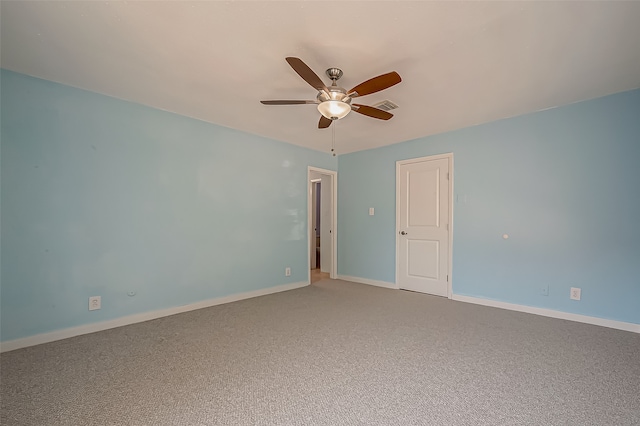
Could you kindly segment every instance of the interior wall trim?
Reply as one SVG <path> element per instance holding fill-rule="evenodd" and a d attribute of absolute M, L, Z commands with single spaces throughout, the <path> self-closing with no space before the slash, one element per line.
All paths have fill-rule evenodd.
<path fill-rule="evenodd" d="M 42 344 L 77 336 L 142 322 L 177 314 L 218 305 L 299 288 L 310 285 L 305 281 L 287 284 L 215 298 L 197 302 L 191 304 L 136 314 L 125 316 L 110 320 L 63 329 L 12 340 L 0 342 L 0 352 L 6 352 L 26 347 Z"/>
<path fill-rule="evenodd" d="M 601 318 L 549 309 L 492 300 L 477 297 L 453 294 L 451 300 L 510 310 L 538 315 L 553 318 L 566 320 L 594 325 L 636 333 L 640 334 L 640 324 L 626 322 Z M 337 278 L 342 280 L 392 289 L 400 289 L 395 283 L 373 280 L 359 277 L 340 275 Z"/>
<path fill-rule="evenodd" d="M 640 324 L 631 323 L 566 312 L 543 308 L 535 307 L 492 300 L 469 296 L 453 294 L 452 300 L 457 301 L 504 309 L 549 317 L 600 326 L 637 333 L 640 333 Z"/>
<path fill-rule="evenodd" d="M 358 283 L 370 285 L 392 289 L 397 289 L 399 288 L 395 283 L 375 280 L 364 278 L 359 277 L 342 275 L 338 275 L 336 279 Z"/>
<path fill-rule="evenodd" d="M 307 169 L 307 257 L 308 282 L 310 285 L 311 279 L 311 242 L 313 238 L 311 234 L 312 227 L 312 203 L 311 196 L 312 192 L 311 187 L 312 183 L 311 174 L 316 173 L 331 177 L 331 200 L 332 204 L 331 217 L 331 261 L 330 278 L 334 280 L 337 276 L 338 266 L 337 246 L 338 232 L 338 224 L 337 220 L 338 204 L 337 190 L 338 186 L 338 172 L 313 166 L 308 166 Z"/>

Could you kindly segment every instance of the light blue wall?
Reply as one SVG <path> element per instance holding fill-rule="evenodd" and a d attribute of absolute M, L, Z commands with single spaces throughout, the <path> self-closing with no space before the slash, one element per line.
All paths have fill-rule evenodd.
<path fill-rule="evenodd" d="M 339 157 L 338 265 L 340 274 L 395 283 L 395 161 L 449 152 L 454 153 L 454 203 L 453 292 L 459 294 L 640 324 L 640 89 L 581 103 Z M 571 286 L 582 287 L 582 300 L 578 302 L 568 299 Z M 549 284 L 550 296 L 542 296 L 541 287 Z M 368 207 L 375 207 L 376 216 L 368 216 Z M 501 239 L 504 233 L 511 235 L 508 240 Z"/>
<path fill-rule="evenodd" d="M 328 155 L 119 100 L 1 70 L 1 244 L 0 337 L 3 341 L 266 287 L 306 280 L 306 171 L 308 165 L 337 170 L 336 160 Z M 624 321 L 640 322 L 640 89 L 582 103 L 381 148 L 338 157 L 339 173 L 338 253 L 340 274 L 391 282 L 395 280 L 395 161 L 446 152 L 455 153 L 454 253 L 453 284 L 455 293 Z M 102 295 L 103 310 L 88 313 L 87 298 Z M 574 303 L 567 298 L 570 286 L 582 287 L 582 301 Z M 540 288 L 548 282 L 551 295 L 542 297 Z M 292 277 L 284 277 L 284 266 L 292 266 Z M 376 216 L 368 216 L 369 206 L 376 209 Z"/>
<path fill-rule="evenodd" d="M 1 339 L 5 341 L 50 331 L 277 285 L 307 280 L 307 213 L 306 182 L 308 165 L 336 170 L 337 160 L 328 155 L 161 111 L 3 70 L 1 76 L 1 228 Z M 102 295 L 102 311 L 88 312 L 88 296 Z M 292 266 L 292 276 L 284 277 L 284 267 Z M 136 297 L 127 296 L 128 291 L 136 291 Z"/>

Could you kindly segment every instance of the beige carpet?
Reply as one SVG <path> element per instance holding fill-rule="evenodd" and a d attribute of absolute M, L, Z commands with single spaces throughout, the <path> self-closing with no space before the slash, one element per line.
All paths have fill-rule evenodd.
<path fill-rule="evenodd" d="M 201 310 L 2 354 L 0 358 L 1 422 L 8 425 L 640 425 L 640 335 L 610 329 L 456 302 L 441 298 L 338 281 L 325 280 L 305 288 Z"/>

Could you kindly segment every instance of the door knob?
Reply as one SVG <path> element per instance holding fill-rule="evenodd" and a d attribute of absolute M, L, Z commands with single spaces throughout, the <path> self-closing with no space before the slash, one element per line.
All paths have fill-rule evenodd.
<path fill-rule="evenodd" d="M 400 234 L 403 235 L 408 235 L 408 233 L 404 231 L 401 231 Z"/>

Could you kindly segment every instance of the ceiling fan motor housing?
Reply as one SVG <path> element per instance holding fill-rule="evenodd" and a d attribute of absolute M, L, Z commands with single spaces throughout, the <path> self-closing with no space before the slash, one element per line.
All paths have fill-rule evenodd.
<path fill-rule="evenodd" d="M 327 92 L 323 90 L 319 92 L 317 97 L 318 101 L 322 102 L 331 100 L 345 102 L 350 104 L 351 98 L 347 96 L 347 92 L 344 88 L 337 86 L 331 86 L 327 88 Z"/>

